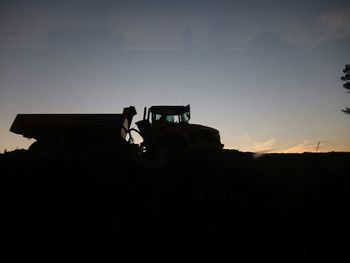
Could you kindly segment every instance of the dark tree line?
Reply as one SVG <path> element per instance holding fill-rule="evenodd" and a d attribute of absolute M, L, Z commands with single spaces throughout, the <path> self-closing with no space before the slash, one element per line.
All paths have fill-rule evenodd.
<path fill-rule="evenodd" d="M 341 77 L 341 80 L 345 82 L 343 85 L 343 86 L 347 91 L 348 89 L 348 93 L 350 93 L 350 65 L 348 64 L 346 64 L 344 69 L 343 70 L 344 76 Z M 350 115 L 350 108 L 346 107 L 345 109 L 342 109 L 343 112 Z"/>

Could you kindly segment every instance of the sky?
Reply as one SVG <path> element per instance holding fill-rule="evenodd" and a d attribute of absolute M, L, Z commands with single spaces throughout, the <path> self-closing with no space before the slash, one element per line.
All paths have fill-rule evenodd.
<path fill-rule="evenodd" d="M 144 106 L 161 105 L 191 105 L 191 121 L 218 129 L 225 148 L 257 152 L 315 152 L 319 143 L 319 151 L 350 151 L 350 117 L 340 110 L 350 106 L 350 96 L 342 86 L 341 75 L 345 64 L 350 62 L 350 2 L 337 0 L 286 1 L 180 0 L 77 1 L 35 1 L 1 0 L 0 5 L 0 151 L 27 148 L 33 141 L 8 131 L 17 113 L 121 113 L 124 107 L 134 105 L 139 113 L 133 120 L 141 120 Z"/>

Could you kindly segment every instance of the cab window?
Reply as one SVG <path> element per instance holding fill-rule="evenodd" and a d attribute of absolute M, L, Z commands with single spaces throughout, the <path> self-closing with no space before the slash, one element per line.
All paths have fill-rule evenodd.
<path fill-rule="evenodd" d="M 163 120 L 169 123 L 171 123 L 180 122 L 181 120 L 180 116 L 174 115 L 165 115 L 157 114 L 153 114 L 152 118 L 152 122 Z"/>

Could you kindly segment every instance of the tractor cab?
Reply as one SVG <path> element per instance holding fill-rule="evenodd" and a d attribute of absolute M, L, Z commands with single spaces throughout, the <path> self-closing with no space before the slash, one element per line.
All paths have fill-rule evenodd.
<path fill-rule="evenodd" d="M 187 126 L 190 118 L 190 105 L 185 106 L 151 106 L 147 111 L 147 107 L 144 108 L 143 120 L 136 122 L 139 132 L 142 137 L 144 141 L 144 145 L 148 146 L 152 145 L 154 141 L 162 134 L 167 131 L 174 131 L 178 128 L 182 127 Z"/>
<path fill-rule="evenodd" d="M 153 106 L 149 108 L 147 118 L 152 124 L 154 124 L 158 122 L 177 123 L 188 123 L 188 122 L 190 118 L 190 105 L 186 105 L 188 106 Z"/>

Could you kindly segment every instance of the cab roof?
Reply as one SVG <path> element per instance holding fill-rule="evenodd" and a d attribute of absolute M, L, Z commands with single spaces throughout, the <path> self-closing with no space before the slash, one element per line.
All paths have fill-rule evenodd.
<path fill-rule="evenodd" d="M 168 115 L 181 115 L 190 112 L 190 105 L 186 105 L 188 106 L 151 106 L 149 109 L 149 111 L 155 114 Z"/>

